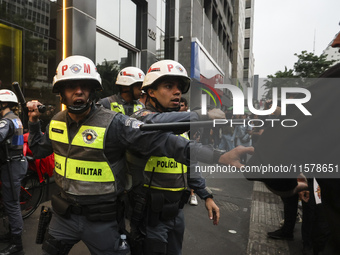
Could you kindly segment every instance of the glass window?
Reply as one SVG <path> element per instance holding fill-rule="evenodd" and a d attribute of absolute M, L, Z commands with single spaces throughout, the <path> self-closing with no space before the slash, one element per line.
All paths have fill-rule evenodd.
<path fill-rule="evenodd" d="M 250 18 L 246 18 L 245 21 L 245 29 L 249 29 L 251 24 L 251 19 Z"/>
<path fill-rule="evenodd" d="M 156 56 L 158 60 L 160 60 L 164 59 L 164 53 L 165 47 L 164 43 L 165 37 L 165 32 L 160 29 L 157 26 L 156 37 Z"/>
<path fill-rule="evenodd" d="M 56 31 L 56 13 L 52 12 L 57 10 L 56 3 L 52 3 L 48 0 L 40 0 L 38 5 L 36 5 L 37 1 L 17 1 L 17 9 L 9 6 L 10 0 L 3 0 L 0 2 L 10 8 L 0 8 L 0 15 L 1 19 L 0 24 L 0 88 L 12 89 L 11 83 L 15 81 L 19 82 L 23 93 L 27 101 L 34 99 L 38 100 L 47 106 L 48 109 L 60 109 L 59 97 L 52 93 L 52 81 L 56 68 L 56 38 L 48 37 L 43 37 L 41 33 L 49 34 L 49 31 Z M 51 115 L 50 112 L 42 115 L 43 123 L 43 132 L 46 125 L 54 114 Z M 39 22 L 45 22 L 47 19 L 50 26 L 39 29 L 39 25 L 32 22 L 37 17 Z M 37 12 L 43 3 L 49 3 L 44 6 L 52 9 L 43 14 Z M 23 121 L 24 127 L 27 128 L 27 118 L 22 111 L 19 114 Z M 48 21 L 53 19 L 53 23 Z M 37 32 L 31 32 L 36 29 Z"/>
<path fill-rule="evenodd" d="M 98 0 L 97 3 L 97 7 L 96 20 L 97 26 L 98 26 L 113 34 L 114 35 L 119 36 L 119 32 L 120 26 L 119 28 L 120 12 L 120 0 Z"/>
<path fill-rule="evenodd" d="M 244 58 L 244 69 L 249 69 L 249 58 Z"/>
<path fill-rule="evenodd" d="M 244 47 L 245 49 L 249 49 L 250 45 L 250 38 L 245 38 L 245 43 Z"/>
<path fill-rule="evenodd" d="M 103 35 L 102 34 L 97 32 L 96 41 L 96 64 L 102 64 L 106 61 L 105 60 L 111 63 L 114 63 L 118 65 L 122 68 L 127 67 L 125 66 L 135 65 L 135 61 L 136 55 L 135 53 L 119 45 L 119 43 L 108 37 Z"/>
<path fill-rule="evenodd" d="M 118 87 L 114 86 L 118 72 L 123 68 L 129 66 L 136 66 L 136 53 L 119 45 L 118 42 L 98 32 L 97 31 L 96 40 L 96 63 L 97 69 L 100 74 L 102 78 L 103 91 L 97 94 L 97 97 L 100 98 L 106 97 L 118 92 L 116 89 Z"/>
<path fill-rule="evenodd" d="M 120 21 L 120 38 L 125 41 L 135 46 L 136 44 L 136 27 L 137 9 L 136 4 L 131 1 L 129 1 L 123 0 L 122 2 L 121 0 Z"/>
<path fill-rule="evenodd" d="M 251 7 L 251 0 L 246 0 L 246 9 L 252 8 Z"/>
<path fill-rule="evenodd" d="M 165 28 L 166 4 L 164 0 L 160 0 L 162 1 L 157 1 L 157 18 L 156 36 L 156 56 L 158 60 L 160 60 L 164 59 L 164 50 Z"/>
<path fill-rule="evenodd" d="M 0 89 L 6 88 L 10 88 L 10 84 L 14 81 L 22 82 L 22 70 L 21 72 L 22 64 L 22 31 L 6 25 L 0 23 L 0 64 L 1 68 L 0 69 Z"/>
<path fill-rule="evenodd" d="M 160 30 L 165 31 L 165 19 L 166 5 L 165 0 L 160 0 L 162 1 L 157 1 L 157 26 Z"/>
<path fill-rule="evenodd" d="M 125 41 L 134 46 L 136 45 L 136 28 L 137 8 L 136 4 L 131 1 L 123 0 L 97 0 L 97 7 L 96 20 L 97 26 L 120 38 Z"/>

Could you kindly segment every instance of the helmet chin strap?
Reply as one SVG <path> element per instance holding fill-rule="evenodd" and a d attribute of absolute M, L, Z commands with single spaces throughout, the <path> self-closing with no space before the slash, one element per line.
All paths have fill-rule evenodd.
<path fill-rule="evenodd" d="M 61 102 L 65 104 L 67 109 L 68 109 L 68 112 L 74 114 L 81 114 L 85 112 L 90 108 L 91 104 L 92 101 L 89 98 L 86 103 L 81 105 L 66 105 L 62 96 L 61 94 Z"/>
<path fill-rule="evenodd" d="M 155 97 L 150 97 L 153 102 L 154 100 L 155 105 L 156 103 L 156 108 L 162 111 L 162 112 L 166 112 L 179 111 L 180 107 L 180 105 L 177 107 L 169 108 L 163 107 Z"/>
<path fill-rule="evenodd" d="M 129 90 L 124 91 L 123 92 L 121 88 L 120 90 L 120 94 L 127 93 L 125 94 L 130 94 L 130 95 L 132 98 L 132 100 L 137 100 L 140 98 L 135 98 L 133 86 L 132 84 L 130 87 L 129 85 Z"/>
<path fill-rule="evenodd" d="M 91 92 L 91 93 L 86 103 L 81 105 L 68 105 L 63 101 L 65 101 L 63 97 L 64 97 L 63 93 L 60 93 L 61 99 L 61 103 L 64 103 L 66 105 L 66 109 L 67 107 L 69 113 L 76 114 L 81 114 L 85 112 L 90 108 L 91 104 L 94 99 L 94 92 Z"/>
<path fill-rule="evenodd" d="M 81 114 L 85 112 L 90 108 L 91 103 L 88 99 L 87 103 L 86 103 L 82 105 L 75 105 L 67 106 L 68 112 L 75 114 Z"/>

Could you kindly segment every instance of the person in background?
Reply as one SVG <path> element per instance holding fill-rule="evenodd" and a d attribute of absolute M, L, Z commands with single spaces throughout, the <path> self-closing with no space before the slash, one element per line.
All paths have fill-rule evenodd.
<path fill-rule="evenodd" d="M 286 118 L 294 119 L 298 122 L 298 126 L 294 128 L 286 128 L 278 126 L 265 130 L 258 142 L 255 154 L 248 161 L 248 166 L 258 166 L 268 164 L 283 165 L 287 166 L 293 164 L 307 166 L 312 163 L 324 165 L 328 171 L 320 174 L 316 173 L 304 172 L 307 178 L 315 177 L 320 187 L 323 210 L 328 224 L 330 233 L 329 238 L 322 254 L 333 255 L 340 254 L 339 250 L 340 236 L 340 182 L 339 175 L 335 174 L 335 170 L 334 166 L 339 167 L 340 144 L 339 142 L 339 118 L 335 118 L 340 108 L 340 103 L 339 99 L 340 91 L 339 81 L 340 75 L 340 64 L 336 64 L 324 72 L 308 89 L 311 94 L 310 100 L 303 105 L 312 115 L 307 117 L 297 109 L 292 109 L 287 113 Z M 309 187 L 304 183 L 295 178 L 268 178 L 253 173 L 245 175 L 248 179 L 261 181 L 274 193 L 280 196 L 290 196 Z M 338 33 L 331 46 L 335 48 L 340 48 L 340 33 Z M 331 123 L 331 125 L 325 125 L 325 123 Z"/>
<path fill-rule="evenodd" d="M 193 171 L 188 171 L 187 165 L 180 164 L 176 159 L 167 157 L 153 157 L 147 158 L 137 154 L 133 154 L 128 161 L 131 169 L 135 169 L 135 172 L 140 172 L 144 170 L 144 176 L 140 176 L 140 180 L 134 182 L 137 184 L 133 189 L 134 194 L 133 197 L 146 200 L 145 209 L 146 216 L 145 221 L 146 227 L 145 236 L 143 247 L 144 254 L 181 254 L 185 226 L 184 221 L 183 207 L 188 201 L 190 193 L 188 187 L 194 189 L 196 194 L 205 200 L 206 207 L 209 213 L 209 218 L 213 220 L 213 224 L 217 226 L 219 219 L 219 207 L 215 204 L 211 191 L 206 187 L 204 179 L 198 173 L 195 177 Z M 161 116 L 166 122 L 170 122 L 179 115 L 197 114 L 194 112 L 178 112 L 180 108 L 180 99 L 184 93 L 188 92 L 190 85 L 190 80 L 184 67 L 178 62 L 171 60 L 162 60 L 151 65 L 142 85 L 142 89 L 147 92 L 146 108 L 139 111 L 131 116 L 146 122 L 154 116 Z M 180 135 L 188 139 L 187 135 L 179 132 Z M 219 111 L 224 119 L 224 114 L 220 109 Z M 194 163 L 198 158 L 190 160 Z M 192 151 L 191 155 L 196 154 Z"/>
<path fill-rule="evenodd" d="M 126 67 L 120 71 L 117 77 L 116 84 L 119 88 L 119 94 L 104 98 L 99 100 L 98 103 L 104 106 L 104 107 L 113 111 L 122 113 L 129 116 L 138 110 L 143 108 L 145 106 L 139 101 L 141 94 L 141 88 L 145 74 L 142 70 L 136 67 Z"/>
<path fill-rule="evenodd" d="M 5 209 L 8 216 L 10 228 L 10 233 L 9 237 L 10 243 L 6 248 L 0 250 L 0 255 L 6 255 L 15 254 L 19 255 L 24 254 L 22 241 L 23 221 L 21 213 L 20 200 L 19 198 L 20 192 L 21 181 L 24 177 L 27 171 L 28 164 L 26 159 L 23 155 L 23 146 L 24 142 L 23 133 L 23 126 L 20 119 L 12 110 L 18 106 L 18 100 L 15 94 L 11 91 L 3 88 L 0 92 L 0 114 L 1 118 L 0 123 L 0 165 L 2 188 L 2 198 Z M 5 235 L 2 239 L 7 237 Z"/>
<path fill-rule="evenodd" d="M 139 102 L 145 106 L 145 104 L 147 96 L 145 92 L 146 91 L 141 90 L 141 94 L 139 99 L 138 100 Z"/>
<path fill-rule="evenodd" d="M 262 126 L 261 122 L 255 121 L 257 120 L 261 120 L 258 115 L 254 114 L 253 113 L 252 119 L 255 120 L 251 123 L 253 126 L 251 132 L 250 132 L 252 140 L 252 146 L 256 146 L 257 141 L 258 141 L 262 134 L 265 129 L 264 123 Z"/>
<path fill-rule="evenodd" d="M 233 126 L 227 125 L 223 125 L 222 128 L 222 134 L 221 141 L 219 145 L 219 149 L 229 151 L 235 148 L 235 137 L 236 133 L 234 132 L 235 128 Z M 227 112 L 226 115 L 226 119 L 232 119 L 233 117 L 232 113 L 231 112 Z"/>
<path fill-rule="evenodd" d="M 252 127 L 248 125 L 248 121 L 247 116 L 246 114 L 240 116 L 240 119 L 245 120 L 245 125 L 238 125 L 236 126 L 234 131 L 235 133 L 236 142 L 236 146 L 242 145 L 243 146 L 247 147 L 251 146 L 251 135 Z M 245 154 L 241 160 L 244 164 L 246 162 L 247 158 L 247 157 Z"/>
<path fill-rule="evenodd" d="M 301 231 L 303 246 L 303 255 L 322 255 L 330 234 L 326 217 L 325 219 L 324 209 L 322 204 L 320 187 L 317 182 L 315 178 L 307 178 L 308 190 L 303 191 L 299 192 L 299 197 L 302 202 L 302 222 Z"/>
<path fill-rule="evenodd" d="M 185 112 L 188 111 L 188 103 L 186 99 L 187 98 L 181 97 L 180 102 L 180 107 L 179 111 L 181 112 Z"/>

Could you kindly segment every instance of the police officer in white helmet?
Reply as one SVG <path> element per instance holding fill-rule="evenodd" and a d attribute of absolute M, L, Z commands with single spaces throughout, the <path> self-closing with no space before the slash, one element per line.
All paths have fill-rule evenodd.
<path fill-rule="evenodd" d="M 35 158 L 42 158 L 54 153 L 55 163 L 55 176 L 56 184 L 61 188 L 61 193 L 52 197 L 52 206 L 55 213 L 50 224 L 48 235 L 43 245 L 44 254 L 68 254 L 72 247 L 82 239 L 92 254 L 119 254 L 118 247 L 120 234 L 118 229 L 116 217 L 118 196 L 123 193 L 125 176 L 124 167 L 124 154 L 126 149 L 132 150 L 147 156 L 151 155 L 173 157 L 179 162 L 189 165 L 190 159 L 190 150 L 195 150 L 195 156 L 202 158 L 206 163 L 219 162 L 225 164 L 231 164 L 240 167 L 239 159 L 241 154 L 253 151 L 245 147 L 232 153 L 218 154 L 207 147 L 189 143 L 186 139 L 168 133 L 154 132 L 143 132 L 138 129 L 142 122 L 124 115 L 94 104 L 92 100 L 94 91 L 101 88 L 101 79 L 93 62 L 88 58 L 81 56 L 70 56 L 59 63 L 53 82 L 53 91 L 60 93 L 62 102 L 66 105 L 67 109 L 56 114 L 52 119 L 44 134 L 40 131 L 39 114 L 37 107 L 40 103 L 31 101 L 26 104 L 29 110 L 29 145 Z"/>
<path fill-rule="evenodd" d="M 194 189 L 199 196 L 205 200 L 210 219 L 213 219 L 213 224 L 217 225 L 220 217 L 218 206 L 214 203 L 212 193 L 205 185 L 205 180 L 199 175 L 190 177 L 186 165 L 176 162 L 173 158 L 161 157 L 155 157 L 147 158 L 140 155 L 128 152 L 126 156 L 130 172 L 132 172 L 133 182 L 133 188 L 130 197 L 134 206 L 131 221 L 132 235 L 138 235 L 138 231 L 146 233 L 143 245 L 143 254 L 181 254 L 182 245 L 184 230 L 184 219 L 182 210 L 183 206 L 188 200 L 190 193 L 188 186 Z M 146 107 L 130 116 L 147 123 L 152 122 L 159 123 L 166 122 L 199 120 L 204 117 L 199 115 L 195 112 L 179 112 L 181 96 L 189 90 L 191 78 L 190 80 L 185 69 L 180 63 L 172 60 L 163 60 L 155 63 L 150 67 L 145 77 L 142 88 L 147 94 Z M 140 208 L 143 200 L 145 201 L 145 208 L 147 216 L 146 223 L 139 215 L 138 208 Z M 141 254 L 140 244 L 136 243 L 136 250 L 132 250 L 134 254 Z M 220 110 L 222 119 L 226 116 Z M 146 224 L 146 230 L 143 230 L 143 224 Z M 188 138 L 186 134 L 182 134 L 181 136 Z M 144 176 L 142 173 L 144 169 Z"/>
<path fill-rule="evenodd" d="M 11 110 L 18 106 L 18 100 L 15 94 L 11 91 L 3 88 L 0 92 L 0 156 L 0 169 L 2 185 L 2 198 L 5 209 L 8 216 L 10 228 L 10 233 L 9 237 L 10 243 L 6 248 L 0 250 L 0 255 L 19 254 L 24 254 L 21 236 L 23 229 L 23 221 L 21 213 L 20 202 L 19 196 L 20 192 L 21 181 L 24 177 L 27 171 L 27 161 L 23 154 L 23 146 L 24 142 L 23 135 L 23 126 L 18 116 Z M 6 236 L 1 236 L 3 242 Z"/>
<path fill-rule="evenodd" d="M 141 95 L 141 88 L 145 74 L 140 68 L 130 66 L 122 69 L 117 76 L 116 85 L 119 89 L 119 95 L 112 95 L 108 97 L 99 100 L 98 103 L 103 105 L 104 107 L 113 111 L 122 113 L 129 116 L 138 110 L 142 109 L 145 106 L 138 101 Z"/>

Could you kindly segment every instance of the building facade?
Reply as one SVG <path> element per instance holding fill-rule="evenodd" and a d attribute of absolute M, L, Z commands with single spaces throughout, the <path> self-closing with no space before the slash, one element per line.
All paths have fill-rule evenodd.
<path fill-rule="evenodd" d="M 173 59 L 183 64 L 193 81 L 189 99 L 195 107 L 201 104 L 202 94 L 209 95 L 208 102 L 213 106 L 225 108 L 232 104 L 229 91 L 217 90 L 211 93 L 215 83 L 243 84 L 245 79 L 250 80 L 253 68 L 252 41 L 252 32 L 246 26 L 246 17 L 253 15 L 247 9 L 249 0 L 128 0 L 0 0 L 0 63 L 2 67 L 0 71 L 0 88 L 11 88 L 11 83 L 15 81 L 19 82 L 27 100 L 36 99 L 52 107 L 54 112 L 60 110 L 59 97 L 51 93 L 52 81 L 58 63 L 64 58 L 71 55 L 84 55 L 93 60 L 102 76 L 104 89 L 99 97 L 114 93 L 115 78 L 119 70 L 127 66 L 137 66 L 145 72 L 151 64 L 162 59 Z M 247 38 L 249 38 L 249 50 L 247 46 Z M 250 86 L 250 82 L 244 82 Z"/>
<path fill-rule="evenodd" d="M 336 37 L 339 35 L 337 34 L 336 34 L 332 41 L 329 44 L 323 52 L 323 54 L 327 55 L 326 61 L 327 60 L 333 60 L 336 61 L 332 64 L 334 65 L 340 63 L 340 52 L 338 48 L 335 48 L 331 47 L 331 45 Z"/>

